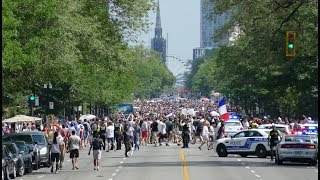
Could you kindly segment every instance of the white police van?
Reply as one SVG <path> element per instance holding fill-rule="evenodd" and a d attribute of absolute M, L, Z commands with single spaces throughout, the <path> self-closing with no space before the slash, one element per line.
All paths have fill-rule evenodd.
<path fill-rule="evenodd" d="M 243 130 L 237 133 L 236 134 L 229 138 L 225 138 L 217 140 L 216 147 L 216 151 L 220 158 L 221 157 L 225 157 L 229 154 L 238 154 L 242 157 L 245 157 L 249 155 L 255 155 L 259 157 L 260 158 L 265 158 L 269 153 L 270 155 L 270 148 L 268 144 L 268 136 L 269 136 L 267 132 L 271 130 L 257 129 L 249 129 L 247 130 Z"/>

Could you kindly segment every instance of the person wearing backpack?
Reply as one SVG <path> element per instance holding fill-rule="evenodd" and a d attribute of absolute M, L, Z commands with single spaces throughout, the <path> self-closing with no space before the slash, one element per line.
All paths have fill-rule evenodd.
<path fill-rule="evenodd" d="M 107 128 L 104 122 L 102 122 L 100 128 L 99 135 L 100 133 L 100 139 L 102 139 L 104 145 L 103 146 L 103 150 L 107 149 L 106 148 L 106 144 L 105 146 L 106 140 L 106 133 L 107 131 L 106 130 Z"/>
<path fill-rule="evenodd" d="M 93 149 L 94 166 L 94 170 L 100 171 L 99 170 L 99 161 L 101 158 L 101 153 L 102 155 L 101 150 L 102 146 L 104 146 L 102 139 L 99 138 L 99 135 L 97 131 L 96 131 L 93 133 L 93 137 L 88 154 L 89 156 L 90 154 L 91 149 Z"/>

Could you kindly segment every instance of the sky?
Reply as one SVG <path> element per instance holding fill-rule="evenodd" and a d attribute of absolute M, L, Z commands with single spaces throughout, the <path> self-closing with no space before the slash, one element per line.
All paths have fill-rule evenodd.
<path fill-rule="evenodd" d="M 160 6 L 160 11 L 162 31 L 162 35 L 166 40 L 168 32 L 168 55 L 174 56 L 179 58 L 185 61 L 187 60 L 191 60 L 193 56 L 193 49 L 200 46 L 200 0 L 159 0 Z M 150 12 L 149 15 L 149 21 L 152 23 L 149 28 L 149 32 L 140 36 L 139 40 L 144 42 L 143 46 L 151 48 L 151 40 L 154 36 L 154 32 L 156 17 L 156 13 Z M 167 60 L 170 61 L 170 59 Z"/>

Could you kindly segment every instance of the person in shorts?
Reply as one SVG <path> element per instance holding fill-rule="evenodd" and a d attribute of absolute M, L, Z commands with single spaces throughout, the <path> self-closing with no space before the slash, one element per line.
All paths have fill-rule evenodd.
<path fill-rule="evenodd" d="M 57 173 L 57 171 L 59 168 L 60 154 L 62 150 L 62 145 L 63 141 L 61 139 L 57 138 L 58 136 L 58 132 L 55 132 L 54 135 L 53 140 L 51 145 L 50 143 L 51 160 L 52 164 L 51 169 L 52 174 L 54 170 L 54 166 L 55 168 L 55 173 Z"/>
<path fill-rule="evenodd" d="M 103 140 L 100 137 L 99 139 L 99 135 L 98 132 L 94 132 L 96 133 L 93 133 L 93 139 L 91 143 L 88 155 L 90 155 L 90 152 L 92 148 L 93 150 L 94 166 L 94 170 L 100 171 L 99 170 L 99 162 L 101 158 L 101 153 L 102 155 L 101 150 L 102 146 L 104 146 Z"/>
<path fill-rule="evenodd" d="M 72 170 L 77 169 L 79 169 L 77 164 L 78 164 L 79 153 L 80 145 L 81 140 L 79 136 L 77 135 L 76 134 L 75 130 L 72 130 L 72 134 L 69 138 L 68 144 L 70 153 L 70 157 L 72 160 L 72 168 L 73 166 Z"/>

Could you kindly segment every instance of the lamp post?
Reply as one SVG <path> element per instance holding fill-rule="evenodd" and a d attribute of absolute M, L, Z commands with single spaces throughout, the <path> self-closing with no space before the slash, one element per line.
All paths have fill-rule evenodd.
<path fill-rule="evenodd" d="M 46 84 L 44 84 L 44 89 L 46 93 L 46 104 L 48 104 L 44 107 L 46 107 L 45 115 L 47 121 L 47 117 L 46 116 L 49 115 L 49 111 L 50 107 L 49 106 L 50 102 L 49 97 L 49 92 L 52 88 L 52 84 L 50 83 Z"/>

